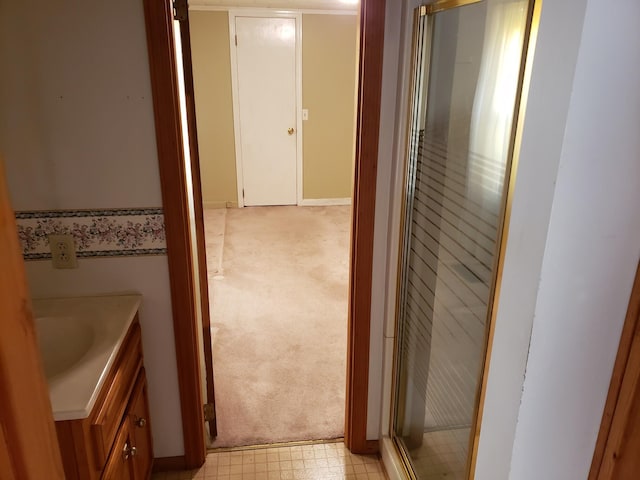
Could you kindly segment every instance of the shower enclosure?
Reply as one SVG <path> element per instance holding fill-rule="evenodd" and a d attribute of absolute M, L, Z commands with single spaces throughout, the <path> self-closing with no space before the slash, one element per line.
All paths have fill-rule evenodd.
<path fill-rule="evenodd" d="M 419 7 L 415 13 L 413 47 L 413 71 L 405 181 L 397 312 L 397 335 L 394 409 L 392 435 L 405 460 L 409 474 L 418 479 L 466 479 L 470 476 L 471 454 L 487 348 L 496 283 L 515 138 L 515 134 L 533 6 L 529 0 L 446 0 Z"/>

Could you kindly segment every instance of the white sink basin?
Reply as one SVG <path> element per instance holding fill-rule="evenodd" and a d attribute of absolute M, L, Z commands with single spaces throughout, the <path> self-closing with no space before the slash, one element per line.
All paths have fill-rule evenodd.
<path fill-rule="evenodd" d="M 69 316 L 65 317 L 43 317 L 34 319 L 46 377 L 51 379 L 71 369 L 80 362 L 90 349 L 95 339 L 95 332 L 93 327 L 81 318 Z"/>
<path fill-rule="evenodd" d="M 86 418 L 91 411 L 109 370 L 114 361 L 127 331 L 133 320 L 140 305 L 141 299 L 140 295 L 112 295 L 108 296 L 43 299 L 34 299 L 32 303 L 35 316 L 35 324 L 46 378 L 48 385 L 54 420 L 70 420 Z"/>

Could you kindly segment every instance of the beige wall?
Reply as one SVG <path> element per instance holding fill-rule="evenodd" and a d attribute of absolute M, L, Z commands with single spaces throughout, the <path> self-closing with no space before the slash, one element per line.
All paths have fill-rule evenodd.
<path fill-rule="evenodd" d="M 344 198 L 351 196 L 353 157 L 355 76 L 356 68 L 356 39 L 357 17 L 353 15 L 336 15 L 304 14 L 302 25 L 303 108 L 309 109 L 309 120 L 303 122 L 303 199 Z M 197 121 L 202 177 L 203 198 L 205 206 L 222 207 L 227 202 L 237 203 L 235 153 L 229 48 L 228 13 L 215 11 L 190 11 L 190 18 Z"/>
<path fill-rule="evenodd" d="M 303 108 L 309 109 L 309 120 L 303 122 L 303 197 L 307 199 L 351 197 L 352 185 L 354 126 L 354 107 L 356 60 L 356 35 L 357 17 L 353 15 L 303 15 Z"/>
<path fill-rule="evenodd" d="M 198 137 L 202 184 L 203 203 L 205 207 L 224 207 L 227 202 L 237 205 L 237 189 L 232 97 L 231 92 L 231 70 L 230 61 L 228 13 L 223 11 L 192 11 L 190 15 L 190 23 Z"/>

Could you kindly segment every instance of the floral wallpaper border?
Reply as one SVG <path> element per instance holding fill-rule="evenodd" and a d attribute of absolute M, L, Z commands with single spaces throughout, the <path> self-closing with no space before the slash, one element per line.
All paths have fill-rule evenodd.
<path fill-rule="evenodd" d="M 17 229 L 25 260 L 51 259 L 48 234 L 71 234 L 75 240 L 76 254 L 77 258 L 134 256 L 147 255 L 166 255 L 166 238 L 163 212 L 161 208 L 144 208 L 140 209 L 63 210 L 41 211 L 26 211 L 16 212 Z"/>

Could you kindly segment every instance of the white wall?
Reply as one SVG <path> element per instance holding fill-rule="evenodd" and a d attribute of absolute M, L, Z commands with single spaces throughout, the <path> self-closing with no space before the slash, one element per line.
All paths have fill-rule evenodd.
<path fill-rule="evenodd" d="M 161 199 L 142 1 L 115 0 L 111 2 L 0 2 L 0 61 L 3 66 L 0 78 L 0 155 L 5 158 L 10 193 L 15 210 L 52 209 L 84 209 L 161 207 Z M 156 456 L 174 456 L 184 454 L 167 260 L 165 256 L 94 259 L 79 259 L 79 269 L 67 271 L 54 270 L 47 261 L 27 261 L 27 271 L 32 296 L 85 294 L 135 290 L 145 295 L 141 316 Z"/>
<path fill-rule="evenodd" d="M 141 2 L 65 2 L 53 4 L 46 2 L 3 2 L 2 54 L 3 74 L 1 95 L 3 111 L 0 138 L 3 152 L 7 158 L 8 177 L 15 185 L 11 190 L 13 205 L 18 209 L 90 207 L 160 206 L 161 202 L 144 22 Z M 30 186 L 21 190 L 17 185 Z"/>
<path fill-rule="evenodd" d="M 588 0 L 561 156 L 537 301 L 526 374 L 516 432 L 510 476 L 513 480 L 544 479 L 552 480 L 585 479 L 588 474 L 640 250 L 640 90 L 640 30 L 637 26 L 640 10 L 638 0 L 622 0 L 605 9 L 600 1 Z"/>
<path fill-rule="evenodd" d="M 638 65 L 629 65 L 630 59 L 639 59 L 638 40 L 629 20 L 638 16 L 638 5 L 631 1 L 621 2 L 616 11 L 581 0 L 543 3 L 527 108 L 496 326 L 476 470 L 476 479 L 584 479 L 589 468 L 639 251 L 640 223 L 633 210 L 640 201 L 639 143 Z"/>

